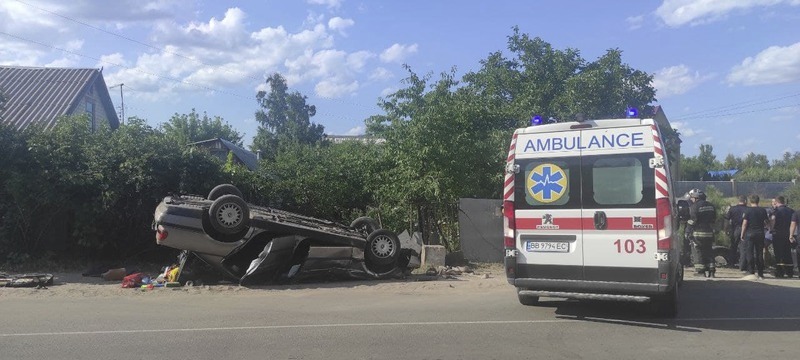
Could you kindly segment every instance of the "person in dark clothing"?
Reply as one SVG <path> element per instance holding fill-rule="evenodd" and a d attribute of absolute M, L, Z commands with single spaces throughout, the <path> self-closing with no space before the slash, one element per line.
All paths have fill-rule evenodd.
<path fill-rule="evenodd" d="M 740 241 L 741 229 L 743 214 L 747 207 L 746 205 L 747 199 L 745 195 L 738 195 L 738 204 L 731 207 L 729 209 L 724 216 L 727 226 L 729 226 L 731 248 L 730 246 L 729 258 L 732 264 L 738 260 L 739 269 L 742 271 L 746 270 L 744 258 L 744 253 L 741 249 L 742 242 Z"/>
<path fill-rule="evenodd" d="M 760 199 L 758 195 L 750 195 L 748 198 L 748 206 L 743 215 L 742 229 L 740 240 L 744 242 L 743 248 L 748 266 L 748 271 L 753 275 L 757 269 L 758 273 L 758 279 L 763 281 L 764 259 L 763 251 L 765 244 L 765 230 L 769 225 L 769 219 L 766 210 L 758 206 Z"/>
<path fill-rule="evenodd" d="M 690 218 L 686 225 L 691 227 L 692 239 L 696 250 L 694 259 L 693 259 L 695 270 L 698 274 L 705 274 L 706 277 L 715 277 L 715 261 L 712 248 L 714 239 L 714 224 L 716 220 L 716 210 L 713 204 L 707 201 L 705 193 L 698 189 L 693 189 L 688 193 L 693 202 L 689 209 L 690 213 Z"/>
<path fill-rule="evenodd" d="M 800 237 L 800 211 L 795 211 L 792 217 L 790 224 L 790 246 L 792 249 L 796 249 L 798 244 L 798 237 Z M 795 265 L 800 266 L 800 258 L 798 258 L 798 264 Z M 800 274 L 797 275 L 800 277 Z"/>
<path fill-rule="evenodd" d="M 785 205 L 786 200 L 784 196 L 777 196 L 773 201 L 774 210 L 770 218 L 773 241 L 772 243 L 775 255 L 775 278 L 781 278 L 785 276 L 789 278 L 793 277 L 793 263 L 790 242 L 790 225 L 794 210 Z"/>

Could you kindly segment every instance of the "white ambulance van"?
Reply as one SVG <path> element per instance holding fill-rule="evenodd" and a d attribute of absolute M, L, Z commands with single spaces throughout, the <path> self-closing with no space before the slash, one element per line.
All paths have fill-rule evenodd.
<path fill-rule="evenodd" d="M 678 286 L 683 278 L 683 268 L 680 263 L 681 240 L 678 236 L 677 211 L 673 209 L 673 185 L 665 150 L 657 123 L 651 119 L 632 119 L 628 118 L 547 124 L 517 129 L 513 135 L 506 165 L 503 201 L 505 266 L 508 281 L 517 288 L 519 300 L 523 305 L 536 305 L 541 297 L 649 302 L 659 316 L 674 317 L 677 311 Z"/>

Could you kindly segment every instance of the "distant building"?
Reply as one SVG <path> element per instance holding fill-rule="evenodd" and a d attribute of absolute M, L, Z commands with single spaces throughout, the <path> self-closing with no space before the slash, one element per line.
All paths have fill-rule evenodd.
<path fill-rule="evenodd" d="M 224 162 L 227 161 L 228 155 L 229 152 L 233 154 L 233 161 L 248 168 L 250 170 L 255 172 L 258 168 L 259 158 L 257 154 L 240 147 L 237 145 L 227 140 L 220 138 L 216 138 L 188 144 L 191 146 L 207 149 L 210 153 Z"/>
<path fill-rule="evenodd" d="M 0 66 L 0 91 L 6 99 L 5 108 L 0 114 L 2 123 L 20 131 L 34 124 L 41 125 L 46 131 L 54 128 L 59 117 L 84 114 L 88 115 L 90 128 L 95 129 L 101 124 L 107 124 L 113 129 L 118 128 L 120 123 L 103 77 L 101 69 Z"/>
<path fill-rule="evenodd" d="M 329 141 L 336 144 L 341 143 L 348 141 L 356 141 L 367 144 L 380 144 L 385 143 L 385 139 L 379 138 L 374 137 L 366 135 L 332 135 L 324 134 L 323 136 L 325 140 Z"/>

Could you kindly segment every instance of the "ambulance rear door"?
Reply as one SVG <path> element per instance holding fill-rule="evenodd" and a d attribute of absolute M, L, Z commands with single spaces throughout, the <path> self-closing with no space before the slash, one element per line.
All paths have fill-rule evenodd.
<path fill-rule="evenodd" d="M 651 126 L 638 126 L 584 129 L 581 133 L 582 203 L 583 241 L 582 248 L 585 280 L 592 281 L 643 283 L 658 283 L 656 208 L 654 171 L 649 165 L 650 159 L 654 157 L 653 139 Z"/>
<path fill-rule="evenodd" d="M 574 280 L 583 280 L 584 251 L 581 215 L 581 159 L 577 141 L 580 131 L 566 129 L 561 131 L 525 133 L 520 134 L 516 147 L 516 163 L 518 170 L 515 176 L 514 198 L 517 241 L 517 260 L 516 277 L 524 278 Z"/>

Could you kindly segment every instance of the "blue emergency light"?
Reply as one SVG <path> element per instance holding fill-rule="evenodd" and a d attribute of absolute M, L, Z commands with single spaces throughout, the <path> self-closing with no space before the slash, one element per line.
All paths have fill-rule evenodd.
<path fill-rule="evenodd" d="M 532 126 L 541 125 L 542 123 L 542 117 L 539 115 L 534 115 L 531 120 L 531 124 Z"/>
<path fill-rule="evenodd" d="M 638 112 L 637 108 L 633 107 L 628 107 L 627 110 L 627 117 L 629 118 L 633 118 L 638 117 Z"/>

